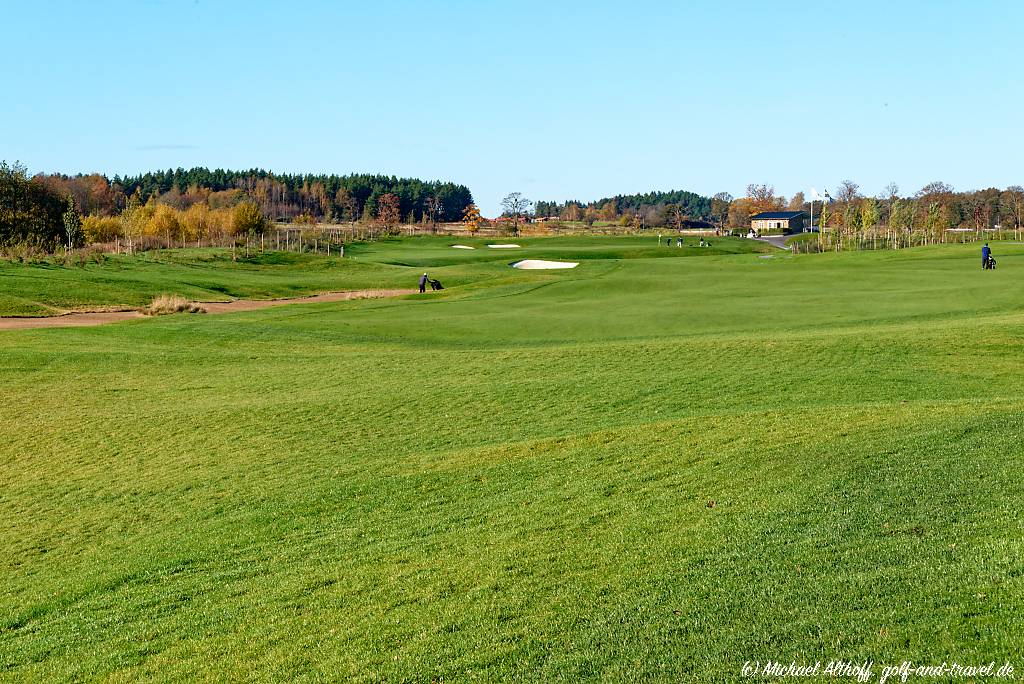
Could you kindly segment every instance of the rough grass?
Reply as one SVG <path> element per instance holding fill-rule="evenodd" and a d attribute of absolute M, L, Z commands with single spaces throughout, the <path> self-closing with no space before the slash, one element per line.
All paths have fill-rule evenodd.
<path fill-rule="evenodd" d="M 206 309 L 200 304 L 189 300 L 179 295 L 173 294 L 161 294 L 153 299 L 153 301 L 146 307 L 142 309 L 143 313 L 151 316 L 181 313 L 205 313 Z"/>
<path fill-rule="evenodd" d="M 95 328 L 0 333 L 0 409 L 7 427 L 0 457 L 0 679 L 35 680 L 670 681 L 736 681 L 744 660 L 872 659 L 876 662 L 1022 662 L 1024 626 L 1024 474 L 1020 467 L 1024 388 L 1020 357 L 1024 320 L 1016 283 L 1024 251 L 1005 245 L 997 272 L 981 272 L 973 249 L 949 247 L 878 253 L 587 260 L 573 273 L 503 279 L 485 263 L 463 271 L 477 279 L 434 297 L 303 305 L 213 317 L 165 317 Z"/>

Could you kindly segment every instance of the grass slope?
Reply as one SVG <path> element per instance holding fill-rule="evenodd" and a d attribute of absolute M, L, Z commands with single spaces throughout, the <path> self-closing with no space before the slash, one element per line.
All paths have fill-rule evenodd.
<path fill-rule="evenodd" d="M 1024 654 L 1021 436 L 1024 390 L 1019 361 L 1024 321 L 1017 289 L 1024 250 L 1006 245 L 997 272 L 982 273 L 972 248 L 944 247 L 892 253 L 757 257 L 587 259 L 571 273 L 501 275 L 505 262 L 455 264 L 472 284 L 420 298 L 295 306 L 216 317 L 171 317 L 95 328 L 0 332 L 0 408 L 7 430 L 0 447 L 0 678 L 15 680 L 351 679 L 355 681 L 560 680 L 734 681 L 745 660 L 1019 661 Z"/>
<path fill-rule="evenodd" d="M 475 239 L 464 241 L 481 247 L 475 251 L 451 249 L 452 239 L 445 237 L 394 239 L 349 246 L 346 259 L 324 255 L 271 252 L 232 259 L 230 251 L 207 249 L 167 250 L 134 256 L 108 256 L 104 263 L 72 268 L 54 264 L 20 264 L 0 260 L 0 316 L 43 316 L 75 309 L 142 306 L 161 293 L 174 293 L 196 301 L 222 301 L 234 298 L 265 299 L 354 289 L 415 287 L 422 268 L 430 267 L 447 287 L 485 280 L 516 278 L 504 268 L 507 262 L 525 258 L 554 258 L 617 259 L 647 257 L 708 256 L 770 249 L 759 243 L 731 238 L 716 240 L 710 248 L 700 248 L 688 237 L 686 249 L 657 247 L 655 238 L 616 237 L 600 238 L 532 238 L 519 241 L 524 249 L 510 250 L 487 249 L 487 240 Z"/>

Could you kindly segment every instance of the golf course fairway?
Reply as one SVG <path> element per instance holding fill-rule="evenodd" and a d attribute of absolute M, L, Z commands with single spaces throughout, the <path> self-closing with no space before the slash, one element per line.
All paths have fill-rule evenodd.
<path fill-rule="evenodd" d="M 110 260 L 82 268 L 0 265 L 0 315 L 39 315 L 92 306 L 140 305 L 162 291 L 200 300 L 290 296 L 365 288 L 411 288 L 424 270 L 444 283 L 445 290 L 385 299 L 290 305 L 222 315 L 183 314 L 83 328 L 0 331 L 0 681 L 737 681 L 746 661 L 1011 662 L 1024 673 L 1024 355 L 1024 245 L 996 244 L 999 270 L 982 272 L 974 245 L 796 256 L 753 241 L 712 239 L 712 247 L 661 247 L 651 238 L 516 238 L 517 250 L 487 249 L 488 239 L 403 238 L 351 247 L 344 258 L 267 254 L 236 262 L 212 250 Z M 525 258 L 580 262 L 574 269 L 522 271 L 508 265 Z"/>

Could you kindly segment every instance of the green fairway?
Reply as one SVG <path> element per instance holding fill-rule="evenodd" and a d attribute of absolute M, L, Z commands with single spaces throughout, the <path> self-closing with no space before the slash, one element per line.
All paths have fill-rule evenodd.
<path fill-rule="evenodd" d="M 732 238 L 715 239 L 711 247 L 699 248 L 697 238 L 686 238 L 686 248 L 658 246 L 656 237 L 643 238 L 629 237 L 585 238 L 537 238 L 515 239 L 522 249 L 489 249 L 486 244 L 509 243 L 514 239 L 463 239 L 461 243 L 478 247 L 470 251 L 451 248 L 460 241 L 445 236 L 351 244 L 344 258 L 319 254 L 279 252 L 253 253 L 246 257 L 240 249 L 233 259 L 230 249 L 165 250 L 132 256 L 107 256 L 103 263 L 68 267 L 51 263 L 21 264 L 0 260 L 0 316 L 43 316 L 82 308 L 141 306 L 160 293 L 175 293 L 196 301 L 221 301 L 233 298 L 266 299 L 341 290 L 414 287 L 423 267 L 431 267 L 447 287 L 484 280 L 529 279 L 505 268 L 509 262 L 525 258 L 623 259 L 628 258 L 698 256 L 771 251 L 771 247 L 757 242 Z"/>
<path fill-rule="evenodd" d="M 173 316 L 81 329 L 0 331 L 0 546 L 0 679 L 6 680 L 605 681 L 736 681 L 745 661 L 1010 662 L 1024 672 L 1024 426 L 1022 245 L 996 244 L 999 270 L 983 273 L 975 245 L 795 256 L 754 241 L 712 238 L 711 248 L 657 246 L 652 238 L 395 239 L 351 247 L 344 259 L 274 253 L 234 263 L 222 253 L 172 252 L 75 269 L 0 264 L 0 313 L 22 315 L 78 306 L 137 304 L 168 290 L 196 299 L 278 296 L 359 288 L 410 287 L 426 269 L 449 289 L 397 299 L 297 305 L 218 316 Z M 523 257 L 580 261 L 573 270 L 520 272 L 507 265 Z M 488 249 L 506 241 L 522 249 Z"/>

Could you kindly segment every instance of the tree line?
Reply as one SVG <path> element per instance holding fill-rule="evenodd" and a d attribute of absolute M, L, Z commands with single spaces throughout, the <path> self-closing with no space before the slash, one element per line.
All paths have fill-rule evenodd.
<path fill-rule="evenodd" d="M 840 234 L 854 234 L 882 227 L 897 231 L 926 233 L 935 237 L 948 230 L 977 231 L 1000 229 L 1020 231 L 1024 222 L 1024 188 L 1014 185 L 1005 189 L 991 188 L 958 192 L 950 185 L 941 181 L 931 182 L 912 194 L 902 194 L 896 183 L 890 183 L 876 196 L 862 194 L 859 184 L 847 179 L 824 201 L 815 201 L 815 225 L 825 231 Z M 773 186 L 752 184 L 747 189 L 747 196 L 730 202 L 727 224 L 733 227 L 747 227 L 751 216 L 759 212 L 786 209 L 811 213 L 811 204 L 801 191 L 789 199 L 775 193 Z"/>
<path fill-rule="evenodd" d="M 936 236 L 947 230 L 990 230 L 998 228 L 1020 232 L 1024 226 L 1024 188 L 1014 185 L 1004 189 L 992 188 L 957 192 L 949 184 L 939 181 L 930 183 L 914 193 L 902 194 L 896 183 L 890 183 L 879 195 L 869 196 L 862 193 L 857 183 L 847 180 L 840 184 L 825 202 L 815 202 L 815 225 L 823 227 L 825 231 L 845 235 L 882 228 L 910 232 L 923 232 Z M 709 224 L 720 229 L 748 229 L 751 216 L 761 212 L 787 210 L 810 212 L 812 204 L 801 191 L 789 198 L 775 192 L 770 184 L 749 184 L 744 197 L 736 198 L 725 192 L 706 197 L 687 191 L 654 192 L 605 198 L 587 203 L 571 200 L 563 202 L 536 201 L 534 215 L 539 220 L 583 221 L 589 224 L 599 221 L 610 222 L 637 227 L 692 227 Z"/>
<path fill-rule="evenodd" d="M 262 231 L 270 220 L 307 224 L 322 222 L 359 222 L 390 227 L 403 223 L 435 224 L 462 220 L 474 201 L 467 186 L 446 182 L 363 174 L 344 175 L 276 174 L 259 169 L 244 171 L 198 168 L 151 172 L 135 176 L 108 178 L 100 174 L 39 174 L 30 177 L 24 165 L 1 162 L 0 167 L 0 243 L 30 242 L 46 249 L 69 242 L 64 214 L 71 210 L 78 216 L 76 236 L 69 241 L 107 242 L 122 239 L 128 242 L 145 235 L 159 236 L 179 242 Z"/>
<path fill-rule="evenodd" d="M 454 222 L 462 219 L 464 211 L 474 200 L 467 186 L 446 182 L 366 174 L 277 174 L 261 169 L 238 171 L 198 167 L 190 169 L 171 169 L 124 177 L 115 176 L 112 182 L 129 195 L 137 193 L 144 197 L 158 196 L 161 201 L 177 208 L 186 208 L 192 203 L 213 198 L 214 203 L 240 194 L 255 202 L 270 220 L 289 221 L 302 214 L 325 222 L 349 222 L 376 217 L 381 197 L 390 193 L 398 197 L 401 220 L 408 223 Z M 227 194 L 226 198 L 213 196 Z"/>
<path fill-rule="evenodd" d="M 575 200 L 561 201 L 539 201 L 535 203 L 535 214 L 537 218 L 550 220 L 581 221 L 590 224 L 596 221 L 617 222 L 625 224 L 632 222 L 647 226 L 671 225 L 681 217 L 686 222 L 709 222 L 713 220 L 713 199 L 689 191 L 674 190 L 665 192 L 659 191 L 628 195 L 618 195 L 586 203 Z"/>

